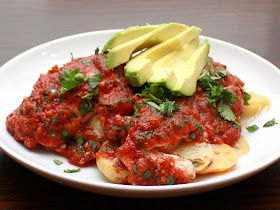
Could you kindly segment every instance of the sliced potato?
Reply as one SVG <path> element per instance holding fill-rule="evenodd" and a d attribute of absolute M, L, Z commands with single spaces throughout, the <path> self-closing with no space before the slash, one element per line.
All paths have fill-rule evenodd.
<path fill-rule="evenodd" d="M 200 143 L 196 143 L 188 141 L 186 141 L 173 151 L 172 150 L 172 154 L 178 155 L 186 159 L 190 159 L 197 162 L 197 166 L 195 167 L 195 171 L 198 172 L 202 170 L 209 165 L 212 159 L 213 153 L 213 152 L 212 148 L 210 144 Z"/>
<path fill-rule="evenodd" d="M 237 162 L 238 158 L 236 153 L 234 149 L 228 145 L 224 144 L 219 144 L 217 145 L 212 145 L 213 151 L 213 155 L 212 162 L 205 168 L 197 173 L 198 174 L 205 174 L 212 173 L 221 172 L 225 171 L 234 166 Z"/>
<path fill-rule="evenodd" d="M 92 127 L 97 130 L 98 133 L 102 136 L 104 136 L 104 133 L 102 128 L 101 123 L 98 117 L 98 115 L 96 115 L 91 119 L 90 123 L 91 127 Z"/>
<path fill-rule="evenodd" d="M 108 141 L 104 142 L 101 148 L 96 156 L 96 163 L 98 168 L 104 175 L 108 180 L 114 183 L 120 184 L 122 183 L 126 183 L 127 177 L 129 176 L 129 172 L 128 170 L 123 168 L 123 167 L 118 168 L 119 161 L 118 157 L 109 157 L 103 153 L 102 148 L 108 144 Z"/>
<path fill-rule="evenodd" d="M 262 107 L 262 105 L 258 104 L 254 105 L 244 105 L 244 111 L 242 115 L 242 118 L 248 118 L 254 116 L 255 116 L 261 111 Z"/>
<path fill-rule="evenodd" d="M 233 147 L 238 157 L 240 157 L 248 153 L 249 151 L 249 145 L 247 141 L 243 135 L 242 134 L 236 143 Z"/>
<path fill-rule="evenodd" d="M 264 96 L 256 94 L 257 93 L 251 92 L 250 91 L 251 98 L 249 102 L 249 105 L 245 105 L 244 108 L 244 113 L 242 114 L 242 118 L 246 118 L 254 116 L 256 116 L 261 110 L 263 108 L 266 106 L 268 111 L 270 109 L 271 101 L 270 99 Z"/>

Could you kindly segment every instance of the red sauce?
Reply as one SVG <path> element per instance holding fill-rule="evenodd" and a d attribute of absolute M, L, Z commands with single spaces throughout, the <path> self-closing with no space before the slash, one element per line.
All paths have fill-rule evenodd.
<path fill-rule="evenodd" d="M 213 144 L 225 143 L 233 146 L 240 135 L 241 128 L 221 118 L 217 108 L 208 104 L 206 100 L 208 93 L 198 86 L 195 94 L 190 97 L 176 97 L 175 101 L 182 108 L 173 112 L 171 117 L 161 114 L 158 110 L 142 101 L 143 97 L 135 95 L 133 88 L 129 86 L 124 76 L 123 65 L 113 71 L 107 69 L 105 63 L 107 54 L 99 54 L 83 58 L 76 59 L 60 68 L 55 66 L 45 75 L 41 75 L 35 85 L 31 95 L 25 98 L 20 106 L 7 117 L 7 129 L 16 141 L 22 141 L 27 148 L 34 149 L 38 143 L 68 158 L 70 163 L 80 166 L 85 166 L 93 163 L 97 155 L 103 155 L 108 158 L 113 157 L 118 157 L 120 170 L 130 170 L 130 175 L 126 181 L 131 184 L 152 185 L 167 184 L 171 176 L 174 180 L 174 184 L 190 182 L 191 178 L 184 175 L 175 165 L 176 160 L 171 156 L 165 156 L 157 153 L 170 145 L 174 145 L 183 139 L 191 139 L 197 142 L 207 142 Z M 100 71 L 104 79 L 98 84 L 99 92 L 90 102 L 94 108 L 84 116 L 79 110 L 79 106 L 85 101 L 81 98 L 92 91 L 86 82 L 63 94 L 59 93 L 62 85 L 58 78 L 62 75 L 58 72 L 66 69 L 74 70 L 80 67 L 80 71 L 90 77 Z M 237 102 L 230 105 L 234 112 L 238 123 L 241 123 L 240 115 L 243 111 L 243 93 L 239 86 L 244 86 L 243 81 L 229 73 L 229 76 L 219 79 L 220 83 L 237 97 Z M 102 125 L 104 134 L 99 132 L 88 123 L 96 113 Z M 97 152 L 106 139 L 111 148 L 105 151 Z M 226 66 L 212 61 L 215 69 L 226 69 Z M 67 139 L 63 138 L 66 130 L 69 135 Z M 83 64 L 82 60 L 91 60 Z M 150 155 L 145 151 L 151 151 Z M 209 66 L 204 67 L 209 70 Z"/>

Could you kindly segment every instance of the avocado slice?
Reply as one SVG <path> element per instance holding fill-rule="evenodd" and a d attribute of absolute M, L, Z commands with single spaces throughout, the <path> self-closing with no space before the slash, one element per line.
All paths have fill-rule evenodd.
<path fill-rule="evenodd" d="M 126 29 L 122 31 L 115 33 L 112 38 L 107 41 L 102 50 L 102 52 L 104 52 L 116 46 L 124 43 L 131 40 L 148 33 L 163 26 L 167 24 L 154 25 L 150 25 L 148 24 L 144 26 L 133 26 Z"/>
<path fill-rule="evenodd" d="M 152 47 L 141 53 L 136 56 L 128 61 L 124 69 L 126 77 L 130 85 L 137 87 L 141 86 L 155 74 L 155 70 L 153 64 L 154 63 L 161 58 L 174 51 L 180 49 L 182 49 L 184 45 L 189 42 L 196 37 L 201 33 L 202 29 L 197 27 L 193 26 L 184 31 L 169 39 L 157 45 Z M 161 69 L 156 73 L 157 75 L 161 74 Z"/>
<path fill-rule="evenodd" d="M 111 49 L 108 54 L 106 62 L 107 68 L 112 69 L 128 61 L 133 53 L 134 53 L 145 48 L 150 47 L 156 44 L 163 42 L 188 28 L 186 25 L 175 23 L 170 23 L 143 35 L 122 44 L 116 46 Z"/>
<path fill-rule="evenodd" d="M 187 61 L 191 55 L 199 45 L 199 38 L 197 37 L 190 41 L 189 43 L 185 44 L 183 48 L 175 51 L 161 58 L 155 62 L 152 66 L 153 71 L 153 75 L 146 81 L 149 83 L 158 83 L 164 85 L 170 72 L 174 69 L 174 66 Z"/>
<path fill-rule="evenodd" d="M 206 41 L 198 47 L 194 52 L 190 58 L 185 62 L 175 66 L 173 70 L 168 76 L 167 80 L 166 81 L 166 85 L 170 90 L 175 91 L 187 96 L 191 96 L 196 91 L 196 87 L 197 81 L 203 69 L 207 62 L 207 57 L 210 49 L 210 45 L 208 44 L 208 40 L 204 40 Z"/>

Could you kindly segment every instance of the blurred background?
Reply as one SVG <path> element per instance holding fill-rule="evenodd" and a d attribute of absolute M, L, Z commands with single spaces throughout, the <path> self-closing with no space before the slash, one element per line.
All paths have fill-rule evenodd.
<path fill-rule="evenodd" d="M 134 25 L 143 25 L 147 23 L 154 24 L 166 22 L 177 22 L 189 25 L 196 25 L 204 29 L 202 34 L 236 44 L 252 51 L 267 59 L 279 67 L 280 65 L 279 57 L 280 35 L 280 5 L 279 0 L 237 0 L 233 1 L 221 0 L 139 0 L 103 0 L 101 1 L 93 0 L 0 0 L 0 47 L 2 50 L 0 56 L 0 65 L 22 52 L 39 44 L 62 37 L 79 33 L 98 30 L 124 28 Z"/>

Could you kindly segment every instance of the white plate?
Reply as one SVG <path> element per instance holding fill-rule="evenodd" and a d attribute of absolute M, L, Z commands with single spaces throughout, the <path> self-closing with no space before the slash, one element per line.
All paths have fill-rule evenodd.
<path fill-rule="evenodd" d="M 195 183 L 167 186 L 136 186 L 113 184 L 108 182 L 98 170 L 96 167 L 82 168 L 80 172 L 71 174 L 64 173 L 63 169 L 70 169 L 78 167 L 68 164 L 67 160 L 48 151 L 43 148 L 39 147 L 34 150 L 30 150 L 24 147 L 23 144 L 16 142 L 6 130 L 5 122 L 6 116 L 19 106 L 24 96 L 28 96 L 41 73 L 45 73 L 53 66 L 57 64 L 61 66 L 63 64 L 70 61 L 72 52 L 75 58 L 94 54 L 96 47 L 102 48 L 105 43 L 118 29 L 80 34 L 63 38 L 49 42 L 31 49 L 19 55 L 11 60 L 1 67 L 0 72 L 0 146 L 3 151 L 13 159 L 27 168 L 53 181 L 86 191 L 116 196 L 137 197 L 168 197 L 193 194 L 208 191 L 226 186 L 242 180 L 259 172 L 277 161 L 280 157 L 280 149 L 279 125 L 267 128 L 261 128 L 254 133 L 248 133 L 245 128 L 242 132 L 250 144 L 250 152 L 245 156 L 240 158 L 236 166 L 230 172 L 199 178 Z M 240 47 L 221 41 L 212 38 L 208 38 L 211 47 L 210 54 L 216 61 L 226 64 L 231 73 L 235 74 L 245 82 L 247 89 L 264 95 L 272 99 L 272 106 L 270 112 L 264 112 L 251 123 L 261 126 L 267 121 L 276 118 L 276 121 L 280 123 L 280 70 L 264 59 Z M 58 166 L 53 163 L 54 158 L 61 160 L 65 163 Z M 201 41 L 205 39 L 202 35 Z"/>

